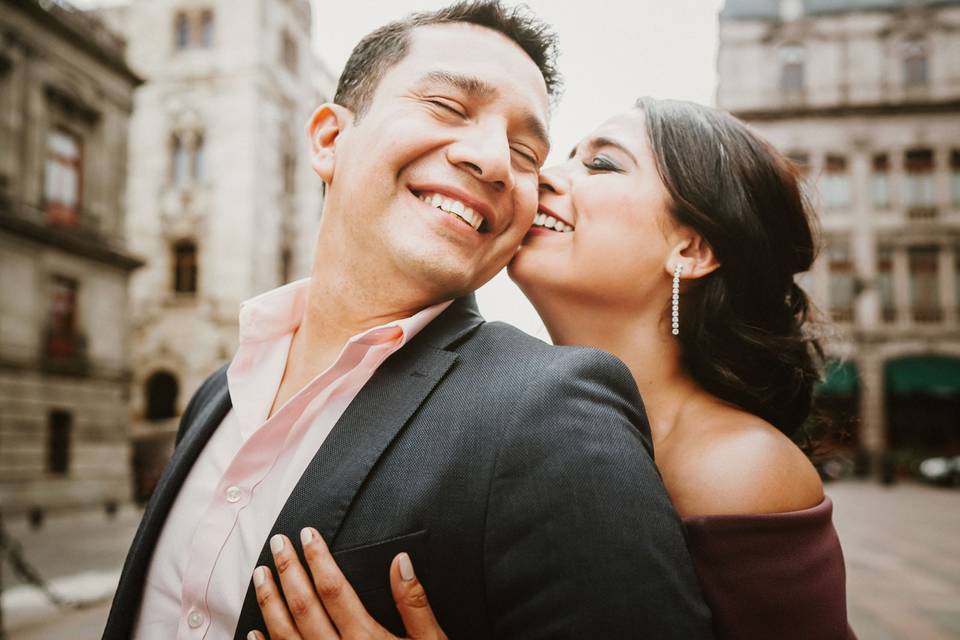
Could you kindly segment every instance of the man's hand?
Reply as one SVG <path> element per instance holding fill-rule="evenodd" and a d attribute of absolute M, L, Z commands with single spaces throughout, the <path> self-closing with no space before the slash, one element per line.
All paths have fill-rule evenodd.
<path fill-rule="evenodd" d="M 301 539 L 310 574 L 304 569 L 289 539 L 282 535 L 271 537 L 271 548 L 278 571 L 281 593 L 269 568 L 264 566 L 256 568 L 253 578 L 258 602 L 271 640 L 397 639 L 369 615 L 357 595 L 340 570 L 319 533 L 313 527 L 301 530 Z M 392 591 L 398 611 L 411 640 L 446 640 L 446 636 L 435 618 L 422 585 L 416 578 L 409 556 L 402 552 L 394 558 L 389 571 Z M 261 631 L 250 631 L 247 640 L 265 640 Z"/>

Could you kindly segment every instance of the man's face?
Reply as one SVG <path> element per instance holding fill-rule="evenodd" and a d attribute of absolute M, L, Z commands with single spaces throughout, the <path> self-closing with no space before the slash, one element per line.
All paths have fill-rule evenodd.
<path fill-rule="evenodd" d="M 366 112 L 338 135 L 334 153 L 335 165 L 328 189 L 326 215 L 338 217 L 349 247 L 361 252 L 363 268 L 400 274 L 432 299 L 443 300 L 472 291 L 488 280 L 510 260 L 530 226 L 537 207 L 538 171 L 548 152 L 546 133 L 548 101 L 544 80 L 534 62 L 513 42 L 493 30 L 460 23 L 415 28 L 407 56 L 385 73 Z"/>

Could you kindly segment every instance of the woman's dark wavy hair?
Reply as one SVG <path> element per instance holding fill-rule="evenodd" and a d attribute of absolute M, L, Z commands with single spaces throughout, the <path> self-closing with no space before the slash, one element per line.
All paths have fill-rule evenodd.
<path fill-rule="evenodd" d="M 647 132 L 659 173 L 671 197 L 671 212 L 677 223 L 695 229 L 710 246 L 721 266 L 686 289 L 680 298 L 680 339 L 684 367 L 705 390 L 766 420 L 785 433 L 793 436 L 811 413 L 814 384 L 819 380 L 823 361 L 822 345 L 809 329 L 812 307 L 805 292 L 795 282 L 794 275 L 809 270 L 818 252 L 815 218 L 802 193 L 798 168 L 739 120 L 723 111 L 685 102 L 641 98 L 635 105 L 644 112 Z"/>

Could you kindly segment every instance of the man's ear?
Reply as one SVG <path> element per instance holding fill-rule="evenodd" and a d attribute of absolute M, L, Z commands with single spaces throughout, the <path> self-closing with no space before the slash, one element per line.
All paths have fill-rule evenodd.
<path fill-rule="evenodd" d="M 333 103 L 324 103 L 315 110 L 308 121 L 306 128 L 311 150 L 311 164 L 315 172 L 329 185 L 332 181 L 334 173 L 336 143 L 341 133 L 353 122 L 354 118 L 352 111 L 340 105 Z"/>
<path fill-rule="evenodd" d="M 676 241 L 668 255 L 664 265 L 666 273 L 672 277 L 677 264 L 682 264 L 684 268 L 681 275 L 681 279 L 694 279 L 703 277 L 716 270 L 720 265 L 716 258 L 712 248 L 699 234 L 686 227 L 677 234 Z"/>

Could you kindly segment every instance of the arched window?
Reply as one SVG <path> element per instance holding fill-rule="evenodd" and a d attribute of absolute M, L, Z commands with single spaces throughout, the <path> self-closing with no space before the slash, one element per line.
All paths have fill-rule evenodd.
<path fill-rule="evenodd" d="M 174 24 L 174 40 L 175 48 L 179 50 L 187 48 L 190 44 L 190 23 L 188 15 L 184 12 L 179 12 L 175 15 Z"/>
<path fill-rule="evenodd" d="M 214 19 L 212 10 L 208 10 L 201 11 L 200 20 L 200 45 L 205 48 L 211 47 L 213 43 L 213 33 Z"/>
<path fill-rule="evenodd" d="M 204 175 L 205 139 L 203 133 L 198 133 L 194 135 L 192 171 L 192 176 L 195 181 L 202 182 Z"/>
<path fill-rule="evenodd" d="M 181 240 L 174 245 L 173 252 L 173 261 L 174 271 L 173 276 L 174 292 L 181 294 L 194 294 L 197 290 L 197 278 L 198 274 L 197 261 L 197 251 L 196 244 L 190 240 Z"/>
<path fill-rule="evenodd" d="M 172 182 L 178 186 L 183 186 L 187 181 L 189 168 L 188 157 L 188 149 L 182 135 L 175 133 L 171 136 L 171 174 Z"/>
<path fill-rule="evenodd" d="M 146 411 L 145 416 L 148 421 L 158 421 L 176 417 L 176 402 L 178 394 L 178 384 L 174 375 L 165 371 L 157 371 L 147 379 L 145 386 L 145 399 Z"/>
<path fill-rule="evenodd" d="M 785 44 L 779 48 L 780 74 L 780 89 L 786 93 L 798 93 L 802 91 L 804 87 L 804 51 L 802 46 L 798 44 Z"/>
<path fill-rule="evenodd" d="M 920 39 L 911 39 L 905 43 L 903 57 L 903 64 L 904 84 L 908 87 L 915 87 L 926 86 L 928 79 L 928 61 L 926 47 Z"/>

